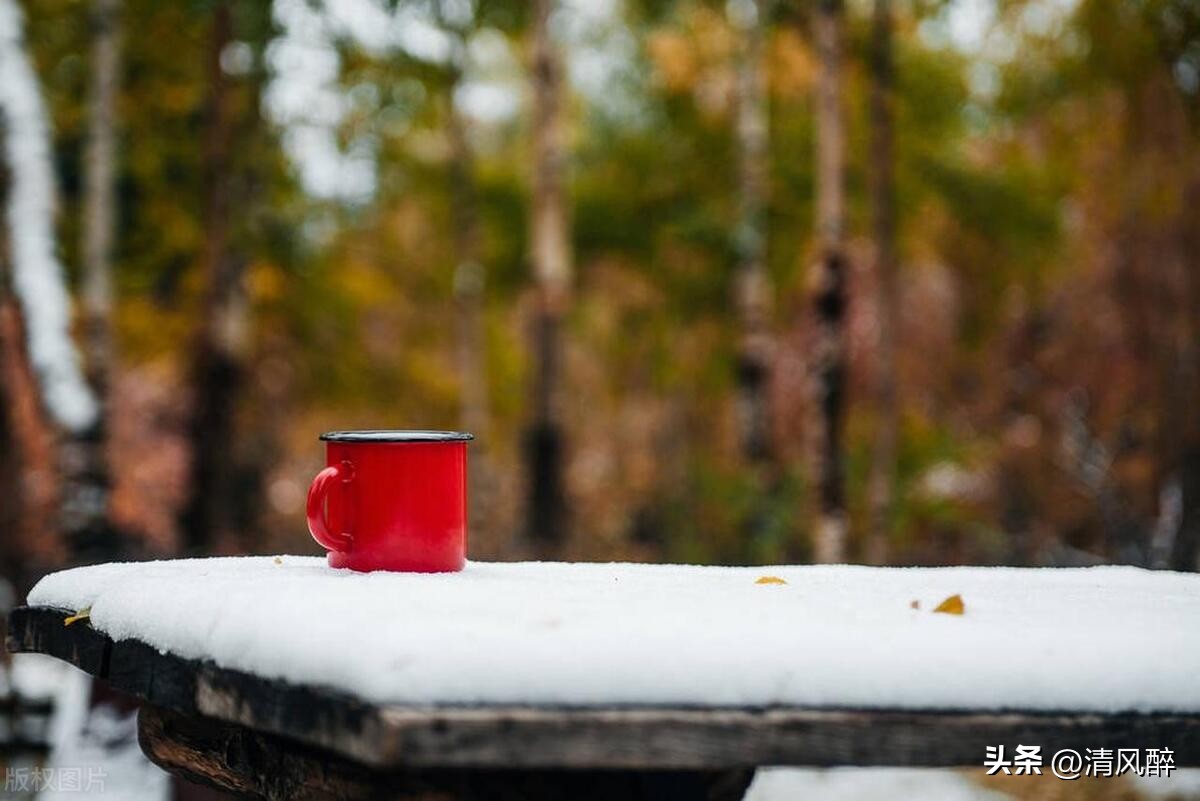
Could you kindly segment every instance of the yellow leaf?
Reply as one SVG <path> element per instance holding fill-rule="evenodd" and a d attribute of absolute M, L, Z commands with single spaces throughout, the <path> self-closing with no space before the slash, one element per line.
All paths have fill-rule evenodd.
<path fill-rule="evenodd" d="M 282 559 L 280 557 L 276 556 L 273 561 L 274 561 L 274 564 L 278 565 L 282 565 L 283 563 Z"/>
<path fill-rule="evenodd" d="M 69 626 L 78 621 L 88 619 L 90 616 L 90 607 L 87 607 L 64 619 L 64 626 Z"/>
<path fill-rule="evenodd" d="M 940 613 L 956 615 L 962 615 L 965 610 L 963 599 L 958 593 L 948 597 L 939 604 L 933 611 L 936 613 Z"/>
<path fill-rule="evenodd" d="M 782 585 L 787 583 L 784 579 L 774 576 L 765 575 L 757 579 L 755 583 L 759 585 L 774 584 Z"/>

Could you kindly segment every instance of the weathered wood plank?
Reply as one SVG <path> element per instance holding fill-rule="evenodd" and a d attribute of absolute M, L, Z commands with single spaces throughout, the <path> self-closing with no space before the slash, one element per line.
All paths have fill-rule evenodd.
<path fill-rule="evenodd" d="M 95 676 L 106 676 L 108 672 L 108 659 L 112 641 L 106 636 L 86 625 L 74 624 L 68 627 L 63 621 L 74 613 L 66 610 L 20 607 L 10 612 L 6 637 L 7 651 L 14 652 L 44 653 L 64 660 Z"/>
<path fill-rule="evenodd" d="M 394 801 L 597 801 L 734 801 L 743 797 L 753 775 L 753 770 L 715 771 L 477 770 L 432 770 L 376 771 L 333 754 L 239 726 L 199 716 L 186 716 L 146 704 L 139 713 L 139 741 L 146 754 L 158 765 L 186 779 L 244 795 L 275 801 L 390 799 Z"/>
<path fill-rule="evenodd" d="M 767 708 L 763 709 L 642 707 L 605 709 L 549 707 L 379 707 L 325 688 L 299 686 L 160 653 L 140 642 L 112 642 L 82 622 L 64 628 L 62 611 L 26 608 L 13 611 L 8 645 L 15 650 L 39 651 L 68 660 L 153 704 L 188 715 L 198 714 L 320 747 L 375 768 L 599 768 L 633 770 L 714 769 L 776 765 L 981 766 L 987 745 L 1034 744 L 1048 755 L 1062 748 L 1172 748 L 1177 766 L 1200 765 L 1200 715 L 1144 714 L 1089 714 L 1017 712 Z"/>

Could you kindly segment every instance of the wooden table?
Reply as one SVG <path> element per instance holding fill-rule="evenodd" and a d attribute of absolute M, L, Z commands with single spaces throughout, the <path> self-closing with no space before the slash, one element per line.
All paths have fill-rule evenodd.
<path fill-rule="evenodd" d="M 1061 748 L 1165 747 L 1174 750 L 1176 766 L 1200 766 L 1200 715 L 949 711 L 926 712 L 879 709 L 738 708 L 628 705 L 623 707 L 374 705 L 341 692 L 265 678 L 162 652 L 134 639 L 115 642 L 83 621 L 64 626 L 69 610 L 23 607 L 10 614 L 7 647 L 14 652 L 38 652 L 62 659 L 140 699 L 139 735 L 142 748 L 155 763 L 180 776 L 248 796 L 272 799 L 604 799 L 738 799 L 759 765 L 981 766 L 988 745 L 1038 743 L 1047 755 Z"/>

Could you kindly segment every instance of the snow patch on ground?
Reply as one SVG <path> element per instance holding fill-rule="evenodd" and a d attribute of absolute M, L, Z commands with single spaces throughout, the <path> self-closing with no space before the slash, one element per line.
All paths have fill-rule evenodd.
<path fill-rule="evenodd" d="M 89 710 L 85 707 L 80 725 L 55 745 L 48 764 L 48 785 L 38 796 L 38 801 L 70 801 L 83 795 L 111 801 L 165 801 L 170 795 L 170 776 L 149 761 L 138 745 L 136 712 L 121 712 L 103 704 Z M 77 785 L 65 778 L 79 776 L 83 781 Z M 90 677 L 84 676 L 85 681 L 90 682 Z"/>
<path fill-rule="evenodd" d="M 46 700 L 55 698 L 70 679 L 70 674 L 79 672 L 69 665 L 53 657 L 37 654 L 14 654 L 1 686 L 27 700 Z"/>
<path fill-rule="evenodd" d="M 758 770 L 744 801 L 801 801 L 805 799 L 818 799 L 822 801 L 875 801 L 888 798 L 928 801 L 1009 801 L 1012 796 L 981 787 L 959 772 L 947 769 L 867 768 L 804 769 L 789 768 L 767 768 Z"/>
<path fill-rule="evenodd" d="M 458 574 L 356 573 L 328 568 L 322 558 L 284 556 L 187 560 L 83 567 L 46 576 L 30 594 L 30 604 L 73 610 L 91 607 L 91 625 L 117 639 L 135 638 L 178 655 L 266 676 L 338 688 L 372 701 L 406 703 L 673 704 L 1121 711 L 1200 711 L 1200 575 L 1111 567 L 1077 569 L 797 567 L 743 568 L 621 564 L 471 563 Z M 965 615 L 932 614 L 939 601 L 956 592 L 965 600 Z M 767 574 L 787 583 L 757 584 Z"/>
<path fill-rule="evenodd" d="M 108 705 L 90 706 L 92 677 L 57 659 L 37 654 L 14 654 L 5 682 L 0 680 L 0 694 L 9 690 L 25 700 L 52 700 L 53 706 L 44 736 L 51 750 L 44 763 L 30 758 L 0 766 L 4 781 L 0 786 L 0 798 L 10 798 L 3 790 L 11 791 L 13 799 L 37 797 L 38 801 L 65 801 L 83 798 L 101 798 L 107 801 L 165 801 L 169 796 L 169 776 L 145 757 L 137 742 L 136 712 L 121 712 Z"/>
<path fill-rule="evenodd" d="M 808 798 L 823 801 L 877 801 L 881 799 L 920 799 L 924 801 L 1007 801 L 1031 797 L 1025 779 L 1014 777 L 1014 795 L 975 782 L 971 773 L 952 769 L 866 768 L 844 768 L 822 769 L 780 767 L 759 769 L 744 801 L 803 801 Z M 1175 770 L 1170 777 L 1148 778 L 1130 775 L 1119 778 L 1093 780 L 1092 793 L 1100 790 L 1095 784 L 1103 782 L 1109 792 L 1101 792 L 1099 797 L 1115 799 L 1145 799 L 1149 801 L 1192 801 L 1200 798 L 1200 769 Z M 1072 797 L 1075 789 L 1070 783 L 1064 783 L 1048 774 L 1031 781 L 1055 785 Z M 1044 797 L 1060 797 L 1051 793 Z"/>
<path fill-rule="evenodd" d="M 1173 771 L 1169 777 L 1152 777 L 1130 776 L 1130 780 L 1135 784 L 1140 797 L 1148 799 L 1200 799 L 1200 769 L 1184 769 Z"/>

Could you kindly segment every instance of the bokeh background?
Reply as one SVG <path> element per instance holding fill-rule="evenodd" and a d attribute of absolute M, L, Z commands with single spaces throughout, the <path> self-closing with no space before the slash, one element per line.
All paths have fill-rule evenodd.
<path fill-rule="evenodd" d="M 54 566 L 106 556 L 315 551 L 301 511 L 308 481 L 321 464 L 320 431 L 358 427 L 472 429 L 472 556 L 750 563 L 843 559 L 902 564 L 1136 564 L 1194 570 L 1200 541 L 1200 140 L 1200 7 L 1188 0 L 915 0 L 828 2 L 618 0 L 545 2 L 328 0 L 314 1 L 3 0 L 5 154 L 0 299 L 0 569 L 18 589 Z"/>

